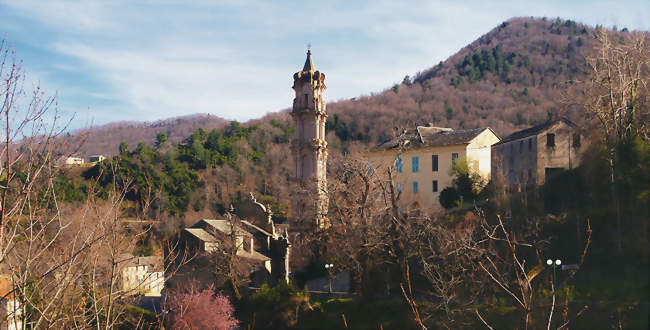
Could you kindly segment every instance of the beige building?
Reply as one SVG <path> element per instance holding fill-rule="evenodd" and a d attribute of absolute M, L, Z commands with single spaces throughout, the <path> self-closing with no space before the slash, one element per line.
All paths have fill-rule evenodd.
<path fill-rule="evenodd" d="M 164 282 L 163 261 L 161 256 L 153 256 L 139 257 L 126 254 L 121 256 L 120 260 L 122 285 L 122 290 L 127 291 L 128 294 L 141 294 L 147 296 L 161 296 L 161 292 L 164 286 Z"/>
<path fill-rule="evenodd" d="M 403 195 L 402 200 L 410 202 L 417 202 L 422 208 L 439 209 L 439 193 L 444 189 L 452 185 L 454 164 L 460 160 L 466 160 L 471 170 L 476 172 L 487 181 L 490 177 L 491 161 L 490 153 L 492 145 L 499 142 L 499 137 L 489 128 L 481 128 L 465 130 L 453 130 L 449 128 L 444 128 L 428 126 L 418 126 L 416 129 L 404 132 L 400 137 L 384 143 L 364 154 L 376 169 L 394 165 L 396 176 L 395 180 L 398 189 Z"/>
<path fill-rule="evenodd" d="M 80 157 L 67 157 L 65 160 L 65 165 L 68 166 L 76 166 L 83 165 L 84 163 L 84 159 Z"/>
<path fill-rule="evenodd" d="M 492 146 L 492 177 L 494 181 L 519 190 L 523 187 L 530 185 L 541 185 L 555 172 L 562 169 L 571 169 L 580 164 L 582 152 L 585 148 L 583 144 L 585 140 L 582 132 L 575 124 L 566 119 L 562 118 L 523 130 L 512 134 Z"/>

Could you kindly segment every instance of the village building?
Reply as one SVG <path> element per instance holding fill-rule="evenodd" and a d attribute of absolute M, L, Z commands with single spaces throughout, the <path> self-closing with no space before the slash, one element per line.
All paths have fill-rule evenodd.
<path fill-rule="evenodd" d="M 160 296 L 164 286 L 163 260 L 161 256 L 135 256 L 128 254 L 123 254 L 119 260 L 119 266 L 122 267 L 121 271 L 122 289 L 130 295 Z"/>
<path fill-rule="evenodd" d="M 328 204 L 326 170 L 327 158 L 327 147 L 325 127 L 327 117 L 325 100 L 323 95 L 326 88 L 324 81 L 326 76 L 314 67 L 311 50 L 308 50 L 306 60 L 302 70 L 293 75 L 294 82 L 292 87 L 295 92 L 291 114 L 295 127 L 291 147 L 294 164 L 292 207 L 294 222 L 291 228 L 298 230 L 314 226 L 320 228 L 326 226 Z"/>
<path fill-rule="evenodd" d="M 492 146 L 492 165 L 491 176 L 495 184 L 502 184 L 508 187 L 520 190 L 527 186 L 542 185 L 555 173 L 563 169 L 571 169 L 579 165 L 582 159 L 582 152 L 585 148 L 584 144 L 586 140 L 581 130 L 573 123 L 567 119 L 562 118 L 513 133 Z"/>
<path fill-rule="evenodd" d="M 375 169 L 393 167 L 394 179 L 397 189 L 403 196 L 402 200 L 412 203 L 417 203 L 420 207 L 434 210 L 442 208 L 439 202 L 439 195 L 442 190 L 451 186 L 454 177 L 453 168 L 460 161 L 466 161 L 471 171 L 475 172 L 486 181 L 490 180 L 491 159 L 490 154 L 492 145 L 499 142 L 499 137 L 489 128 L 481 128 L 461 130 L 456 130 L 428 125 L 405 131 L 398 137 L 381 144 L 365 153 L 365 157 L 370 161 L 370 165 Z"/>
<path fill-rule="evenodd" d="M 84 164 L 84 159 L 80 157 L 67 157 L 65 160 L 65 165 L 68 166 L 79 166 Z"/>
<path fill-rule="evenodd" d="M 0 297 L 4 297 L 0 302 L 0 330 L 18 330 L 23 329 L 23 306 L 12 291 L 14 290 L 13 282 L 11 276 L 3 274 L 4 275 L 0 275 Z"/>
<path fill-rule="evenodd" d="M 93 163 L 100 162 L 104 161 L 106 158 L 105 156 L 101 155 L 93 155 L 89 157 L 89 162 Z"/>
<path fill-rule="evenodd" d="M 272 212 L 265 206 L 257 202 L 252 194 L 238 205 L 237 210 L 233 209 L 224 219 L 202 219 L 191 226 L 182 230 L 173 243 L 176 257 L 183 255 L 191 256 L 191 260 L 178 269 L 170 281 L 169 286 L 181 285 L 195 281 L 206 283 L 213 282 L 215 261 L 228 251 L 234 250 L 238 261 L 236 266 L 239 274 L 249 274 L 250 285 L 257 286 L 267 282 L 276 283 L 280 281 L 288 282 L 290 245 L 288 241 L 287 225 L 275 224 L 272 219 Z"/>

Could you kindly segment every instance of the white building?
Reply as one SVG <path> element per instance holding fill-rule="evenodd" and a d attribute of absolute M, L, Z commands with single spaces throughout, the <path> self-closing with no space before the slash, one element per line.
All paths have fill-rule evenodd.
<path fill-rule="evenodd" d="M 164 285 L 164 273 L 162 269 L 162 257 L 155 256 L 143 257 L 137 257 L 129 254 L 121 256 L 120 262 L 122 266 L 121 274 L 122 276 L 122 290 L 129 291 L 128 294 L 141 294 L 147 296 L 160 296 Z"/>
<path fill-rule="evenodd" d="M 68 166 L 76 166 L 84 164 L 84 159 L 80 157 L 67 157 L 65 161 L 65 165 Z"/>

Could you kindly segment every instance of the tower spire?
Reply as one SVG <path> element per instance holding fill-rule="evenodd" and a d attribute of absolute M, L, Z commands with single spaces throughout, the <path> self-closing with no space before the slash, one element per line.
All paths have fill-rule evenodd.
<path fill-rule="evenodd" d="M 315 71 L 315 70 L 312 58 L 312 54 L 310 48 L 310 46 L 308 46 L 307 57 L 302 71 L 312 72 Z"/>

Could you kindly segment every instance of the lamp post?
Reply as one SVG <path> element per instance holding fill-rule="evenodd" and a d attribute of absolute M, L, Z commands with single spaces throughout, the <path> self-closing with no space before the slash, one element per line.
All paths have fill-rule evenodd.
<path fill-rule="evenodd" d="M 333 294 L 332 283 L 332 278 L 334 265 L 330 263 L 331 264 L 325 264 L 325 268 L 328 274 L 329 284 L 329 292 L 331 296 Z"/>
<path fill-rule="evenodd" d="M 561 265 L 561 260 L 559 259 L 557 259 L 553 261 L 552 259 L 548 259 L 546 264 L 553 267 L 553 282 L 555 285 L 556 272 L 556 268 Z"/>

